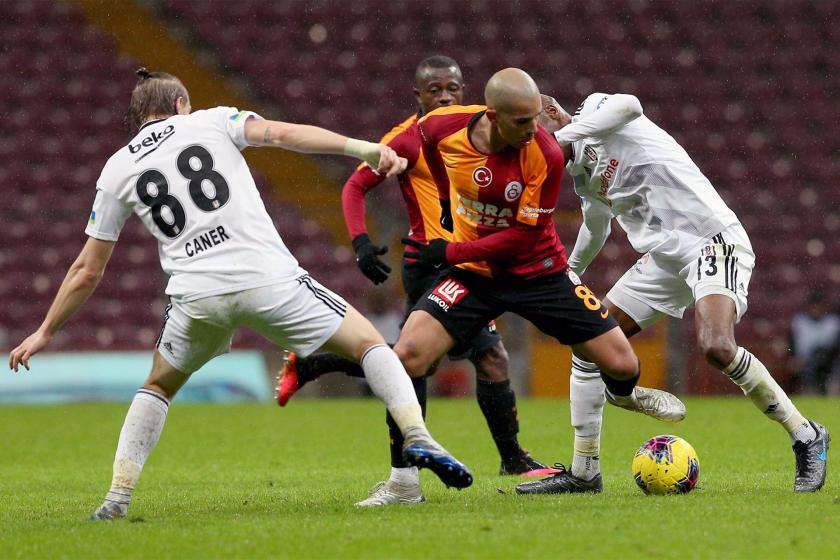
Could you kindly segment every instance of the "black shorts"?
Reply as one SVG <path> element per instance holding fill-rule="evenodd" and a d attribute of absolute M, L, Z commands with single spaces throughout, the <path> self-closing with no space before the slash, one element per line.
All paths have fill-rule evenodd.
<path fill-rule="evenodd" d="M 412 312 L 418 301 L 444 277 L 449 273 L 449 269 L 442 271 L 434 268 L 418 267 L 406 268 L 404 260 L 402 266 L 402 280 L 404 289 L 407 296 L 407 306 L 405 318 Z M 468 359 L 481 354 L 500 343 L 501 337 L 497 332 L 495 324 L 491 319 L 471 337 L 465 340 L 456 340 L 456 344 L 447 354 L 450 360 Z"/>
<path fill-rule="evenodd" d="M 616 327 L 617 323 L 608 313 L 601 303 L 585 285 L 573 282 L 567 273 L 555 274 L 531 280 L 500 280 L 488 278 L 459 269 L 453 268 L 440 278 L 436 286 L 426 292 L 413 309 L 423 309 L 435 317 L 458 342 L 469 340 L 492 320 L 505 312 L 512 312 L 528 320 L 544 333 L 553 337 L 563 344 L 572 345 L 588 341 Z"/>

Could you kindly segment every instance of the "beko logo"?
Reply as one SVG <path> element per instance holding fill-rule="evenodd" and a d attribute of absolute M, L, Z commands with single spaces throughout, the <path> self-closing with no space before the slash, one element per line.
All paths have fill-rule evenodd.
<path fill-rule="evenodd" d="M 163 141 L 171 137 L 174 132 L 174 125 L 169 125 L 160 132 L 152 132 L 136 144 L 128 143 L 129 151 L 133 154 L 138 152 L 147 147 L 155 146 L 155 150 Z"/>

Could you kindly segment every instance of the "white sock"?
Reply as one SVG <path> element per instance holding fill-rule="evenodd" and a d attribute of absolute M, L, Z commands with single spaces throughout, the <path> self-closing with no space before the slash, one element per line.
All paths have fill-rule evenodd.
<path fill-rule="evenodd" d="M 405 486 L 414 486 L 419 484 L 419 471 L 417 467 L 406 467 L 404 468 L 392 467 L 389 479 L 392 482 Z"/>
<path fill-rule="evenodd" d="M 817 438 L 817 433 L 812 424 L 809 421 L 805 420 L 793 429 L 789 434 L 793 443 L 800 441 L 806 444 L 809 444 Z"/>
<path fill-rule="evenodd" d="M 793 442 L 800 441 L 807 443 L 816 439 L 817 435 L 813 427 L 796 408 L 790 399 L 770 374 L 764 365 L 746 349 L 739 347 L 733 362 L 723 369 L 723 373 L 730 377 L 765 415 L 779 423 L 787 430 Z"/>
<path fill-rule="evenodd" d="M 575 432 L 574 453 L 571 468 L 571 475 L 584 480 L 590 480 L 600 472 L 599 458 L 600 450 L 600 438 L 606 387 L 595 364 L 581 360 L 573 355 L 570 385 L 570 399 L 571 421 Z"/>
<path fill-rule="evenodd" d="M 169 406 L 169 400 L 155 392 L 142 388 L 137 391 L 127 413 L 120 435 L 114 462 L 112 484 L 105 499 L 127 506 L 146 460 L 158 441 L 164 425 Z"/>
<path fill-rule="evenodd" d="M 425 436 L 429 436 L 411 380 L 395 352 L 385 344 L 372 346 L 362 355 L 361 363 L 367 382 L 374 394 L 382 400 L 405 438 L 408 432 Z"/>
<path fill-rule="evenodd" d="M 599 436 L 581 437 L 576 435 L 574 443 L 574 452 L 571 469 L 571 474 L 580 479 L 588 481 L 600 473 L 600 459 L 599 455 L 600 441 Z"/>

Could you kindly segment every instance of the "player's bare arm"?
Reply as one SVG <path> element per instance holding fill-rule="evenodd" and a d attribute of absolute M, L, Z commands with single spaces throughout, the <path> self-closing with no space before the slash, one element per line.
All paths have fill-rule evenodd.
<path fill-rule="evenodd" d="M 18 347 L 11 351 L 8 366 L 16 372 L 21 364 L 29 371 L 29 358 L 47 346 L 54 335 L 64 323 L 89 297 L 97 288 L 116 243 L 89 238 L 81 252 L 69 269 L 42 324 L 37 331 L 25 339 Z"/>
<path fill-rule="evenodd" d="M 250 145 L 282 148 L 302 153 L 312 153 L 342 155 L 348 155 L 364 161 L 379 173 L 389 177 L 403 172 L 407 166 L 407 161 L 399 156 L 388 146 L 347 137 L 316 126 L 267 120 L 252 119 L 245 123 L 245 138 Z"/>

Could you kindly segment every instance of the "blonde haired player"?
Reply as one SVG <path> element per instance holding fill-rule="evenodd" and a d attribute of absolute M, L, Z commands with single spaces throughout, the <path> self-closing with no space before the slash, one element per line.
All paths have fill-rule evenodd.
<path fill-rule="evenodd" d="M 827 452 L 830 436 L 825 427 L 804 417 L 758 359 L 734 340 L 734 327 L 747 310 L 748 284 L 756 260 L 748 236 L 738 219 L 680 145 L 644 115 L 639 100 L 632 95 L 596 93 L 588 96 L 572 118 L 551 97 L 543 96 L 542 125 L 552 131 L 567 155 L 568 168 L 582 201 L 583 223 L 568 265 L 581 275 L 603 246 L 609 234 L 612 217 L 624 229 L 633 248 L 644 255 L 610 290 L 603 302 L 629 337 L 666 316 L 681 317 L 687 306 L 696 305 L 697 345 L 707 361 L 734 381 L 767 417 L 781 424 L 790 435 L 796 460 L 795 492 L 819 491 L 825 481 Z M 570 475 L 561 481 L 552 478 L 519 487 L 525 493 L 546 493 L 562 491 L 569 485 L 586 486 L 600 477 L 598 461 L 600 431 L 605 389 L 596 365 L 573 357 L 571 392 L 572 423 L 575 429 L 575 452 Z M 606 390 L 607 399 L 615 400 Z"/>
<path fill-rule="evenodd" d="M 431 468 L 448 486 L 465 487 L 472 483 L 470 471 L 435 442 L 428 433 L 410 380 L 399 360 L 372 325 L 340 297 L 311 278 L 285 246 L 266 211 L 241 151 L 248 146 L 272 146 L 301 152 L 351 155 L 389 176 L 401 173 L 407 164 L 387 146 L 351 139 L 317 127 L 266 120 L 251 112 L 224 106 L 192 112 L 186 87 L 173 75 L 140 69 L 127 120 L 137 134 L 108 160 L 97 182 L 97 192 L 87 229 L 88 241 L 69 270 L 41 327 L 10 353 L 9 364 L 15 371 L 48 345 L 53 335 L 96 289 L 126 219 L 135 212 L 158 241 L 161 265 L 170 278 L 166 291 L 171 300 L 155 350 L 151 373 L 129 408 L 117 445 L 111 488 L 91 519 L 124 518 L 143 465 L 160 437 L 171 400 L 190 376 L 212 358 L 228 351 L 234 330 L 245 324 L 277 344 L 305 356 L 322 346 L 360 362 L 373 392 L 383 400 L 405 437 L 404 454 L 411 465 Z"/>

